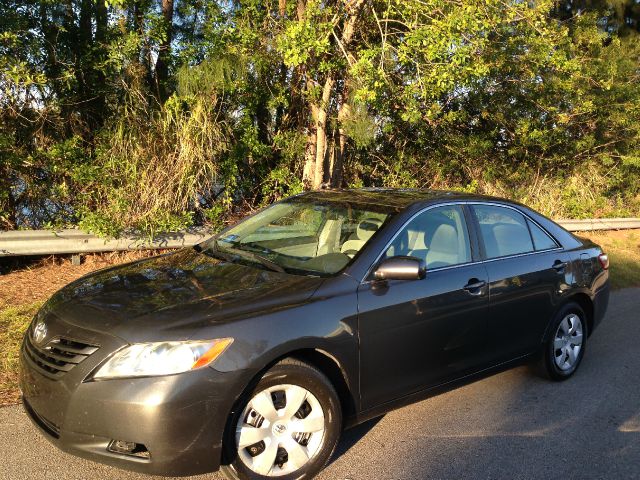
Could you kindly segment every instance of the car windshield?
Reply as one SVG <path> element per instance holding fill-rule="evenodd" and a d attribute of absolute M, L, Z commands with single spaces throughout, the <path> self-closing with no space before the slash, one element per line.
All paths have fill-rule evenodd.
<path fill-rule="evenodd" d="M 232 261 L 249 262 L 260 265 L 264 268 L 282 272 L 325 276 L 337 273 L 348 265 L 393 213 L 390 209 L 382 209 L 378 206 L 364 206 L 342 202 L 306 202 L 299 199 L 290 199 L 273 205 L 250 217 L 211 240 L 203 250 L 204 253 Z"/>

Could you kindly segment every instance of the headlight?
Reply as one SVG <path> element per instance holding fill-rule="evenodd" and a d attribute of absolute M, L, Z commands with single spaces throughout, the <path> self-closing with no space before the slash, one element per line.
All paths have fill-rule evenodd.
<path fill-rule="evenodd" d="M 232 337 L 207 341 L 164 342 L 137 344 L 130 345 L 115 353 L 94 375 L 94 379 L 107 378 L 168 375 L 197 369 L 208 365 L 221 355 L 233 342 Z"/>

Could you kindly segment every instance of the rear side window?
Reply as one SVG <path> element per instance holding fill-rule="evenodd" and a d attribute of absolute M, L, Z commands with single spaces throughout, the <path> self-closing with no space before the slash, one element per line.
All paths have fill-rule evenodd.
<path fill-rule="evenodd" d="M 473 205 L 472 209 L 479 223 L 481 237 L 484 243 L 487 258 L 495 258 L 532 252 L 534 251 L 533 241 L 527 225 L 527 221 L 523 215 L 511 209 L 502 207 L 483 205 Z"/>
<path fill-rule="evenodd" d="M 528 220 L 527 221 L 530 229 L 534 244 L 535 250 L 538 251 L 552 249 L 558 247 L 557 243 L 543 230 L 534 223 Z"/>

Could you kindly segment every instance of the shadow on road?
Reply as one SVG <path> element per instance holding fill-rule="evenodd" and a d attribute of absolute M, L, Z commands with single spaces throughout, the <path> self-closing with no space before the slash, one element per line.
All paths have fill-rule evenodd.
<path fill-rule="evenodd" d="M 340 441 L 332 458 L 330 464 L 334 462 L 338 458 L 344 455 L 365 436 L 374 427 L 384 418 L 381 416 L 367 421 L 350 429 L 343 432 Z"/>

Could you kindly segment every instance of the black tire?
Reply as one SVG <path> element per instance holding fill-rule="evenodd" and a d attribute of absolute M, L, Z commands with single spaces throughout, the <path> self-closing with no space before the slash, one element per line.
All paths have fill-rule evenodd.
<path fill-rule="evenodd" d="M 581 306 L 574 302 L 570 302 L 561 307 L 555 315 L 551 323 L 548 338 L 545 343 L 540 361 L 540 369 L 544 376 L 552 380 L 561 381 L 568 379 L 576 372 L 580 365 L 585 352 L 588 333 L 588 324 L 586 315 Z M 575 356 L 575 360 L 569 367 L 567 362 L 561 369 L 556 360 L 556 358 L 569 360 L 569 356 L 564 356 L 561 348 L 556 348 L 556 338 L 562 345 L 562 332 L 559 328 L 561 323 L 568 319 L 568 325 L 572 324 L 571 316 L 576 316 L 580 319 L 581 335 L 581 340 L 579 352 Z M 572 338 L 569 334 L 565 337 L 573 350 L 575 340 L 569 340 Z M 576 334 L 572 337 L 576 339 Z"/>
<path fill-rule="evenodd" d="M 323 469 L 329 461 L 335 450 L 342 430 L 342 415 L 339 398 L 332 384 L 323 373 L 313 366 L 291 358 L 280 361 L 265 373 L 254 387 L 248 388 L 239 401 L 234 413 L 230 417 L 223 442 L 223 464 L 220 471 L 230 480 L 258 480 L 276 478 L 283 480 L 295 480 L 311 479 Z M 285 384 L 299 386 L 311 392 L 318 401 L 323 411 L 325 429 L 319 449 L 309 461 L 302 467 L 288 474 L 275 477 L 260 475 L 249 468 L 243 461 L 238 453 L 236 438 L 236 426 L 245 409 L 253 397 L 264 390 L 276 386 Z"/>

